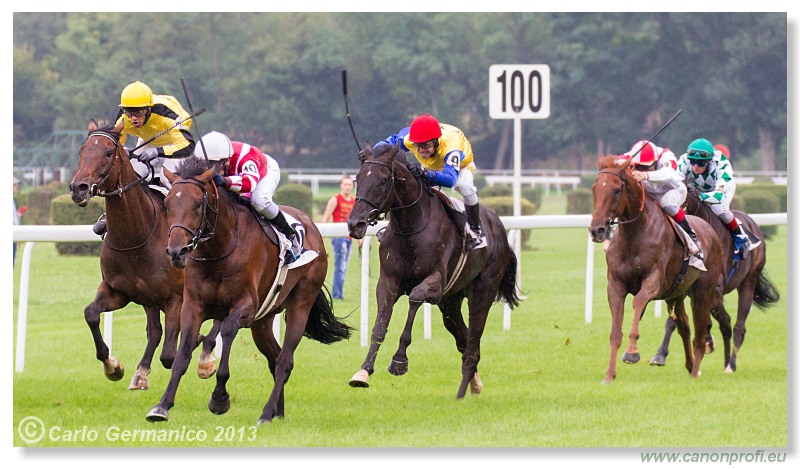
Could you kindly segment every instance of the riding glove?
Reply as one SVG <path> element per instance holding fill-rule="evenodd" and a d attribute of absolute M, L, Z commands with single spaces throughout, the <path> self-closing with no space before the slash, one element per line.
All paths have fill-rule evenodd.
<path fill-rule="evenodd" d="M 138 158 L 139 161 L 146 164 L 159 157 L 158 150 L 155 148 L 147 148 L 142 151 Z"/>
<path fill-rule="evenodd" d="M 408 170 L 410 171 L 413 177 L 418 178 L 422 177 L 426 177 L 426 172 L 419 164 L 412 162 L 408 162 L 407 165 Z"/>
<path fill-rule="evenodd" d="M 230 183 L 228 179 L 222 176 L 218 173 L 215 173 L 213 179 L 214 182 L 217 187 L 221 187 L 228 188 L 230 187 Z"/>

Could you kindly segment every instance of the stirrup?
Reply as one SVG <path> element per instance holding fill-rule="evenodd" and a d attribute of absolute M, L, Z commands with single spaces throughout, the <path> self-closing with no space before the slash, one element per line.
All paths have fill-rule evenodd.
<path fill-rule="evenodd" d="M 92 228 L 93 232 L 97 235 L 103 237 L 107 231 L 106 213 L 103 213 L 98 219 L 95 223 Z"/>
<path fill-rule="evenodd" d="M 468 234 L 469 239 L 467 241 L 466 246 L 466 250 L 469 251 L 479 249 L 486 248 L 488 243 L 487 242 L 486 237 L 481 230 L 476 231 L 471 228 Z"/>

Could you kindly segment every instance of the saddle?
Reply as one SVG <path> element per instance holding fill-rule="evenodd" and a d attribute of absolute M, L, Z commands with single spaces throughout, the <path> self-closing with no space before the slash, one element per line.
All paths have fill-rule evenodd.
<path fill-rule="evenodd" d="M 458 230 L 459 234 L 463 237 L 469 236 L 466 231 L 467 221 L 464 204 L 461 200 L 453 198 L 444 193 L 440 190 L 432 187 L 431 191 L 442 203 L 445 208 L 445 211 L 448 217 L 454 224 Z"/>
<path fill-rule="evenodd" d="M 273 245 L 281 247 L 282 245 L 279 241 L 277 231 L 270 222 L 259 213 L 256 210 L 251 203 L 249 198 L 243 197 L 235 197 L 236 201 L 241 205 L 247 208 L 253 217 L 258 221 L 259 225 L 266 236 Z"/>

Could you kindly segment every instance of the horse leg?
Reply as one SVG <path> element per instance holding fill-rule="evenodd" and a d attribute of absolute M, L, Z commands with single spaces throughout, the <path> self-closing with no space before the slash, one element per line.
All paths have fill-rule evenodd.
<path fill-rule="evenodd" d="M 408 347 L 412 340 L 412 329 L 414 320 L 419 307 L 425 302 L 435 304 L 439 302 L 442 294 L 442 288 L 443 282 L 440 274 L 437 272 L 426 278 L 411 290 L 408 296 L 409 302 L 409 309 L 406 323 L 403 331 L 401 335 L 398 349 L 389 364 L 389 373 L 396 375 L 400 375 L 405 374 L 408 370 L 408 359 L 406 353 Z"/>
<path fill-rule="evenodd" d="M 422 303 L 414 301 L 409 301 L 409 309 L 406 323 L 400 338 L 398 349 L 392 358 L 388 367 L 389 373 L 398 376 L 405 374 L 408 370 L 408 360 L 406 352 L 408 347 L 412 341 L 412 329 L 414 320 L 417 312 Z"/>
<path fill-rule="evenodd" d="M 665 322 L 665 333 L 661 344 L 656 355 L 650 360 L 649 364 L 651 365 L 664 366 L 669 352 L 668 348 L 671 336 L 675 330 L 676 326 L 675 322 L 670 315 Z"/>
<path fill-rule="evenodd" d="M 611 384 L 616 377 L 616 361 L 618 353 L 622 340 L 622 325 L 624 314 L 624 301 L 627 294 L 624 287 L 609 279 L 607 290 L 607 295 L 612 317 L 611 331 L 609 336 L 610 350 L 609 364 L 604 378 L 601 384 Z"/>
<path fill-rule="evenodd" d="M 200 341 L 202 344 L 202 349 L 198 365 L 198 376 L 202 379 L 207 379 L 214 375 L 217 369 L 213 352 L 216 345 L 216 339 L 221 327 L 222 322 L 214 319 L 212 327 L 206 336 L 200 336 Z"/>
<path fill-rule="evenodd" d="M 130 390 L 147 390 L 149 386 L 148 376 L 151 370 L 151 364 L 156 348 L 161 341 L 162 333 L 162 329 L 160 319 L 160 309 L 152 307 L 143 307 L 145 311 L 147 320 L 146 325 L 147 339 L 147 343 L 144 354 L 137 367 L 136 372 L 132 378 L 128 388 Z"/>
<path fill-rule="evenodd" d="M 267 359 L 269 371 L 275 381 L 275 374 L 276 360 L 281 350 L 281 348 L 274 336 L 272 326 L 275 316 L 269 316 L 256 322 L 251 327 L 251 333 L 255 344 L 258 349 Z M 284 393 L 280 392 L 276 406 L 275 417 L 284 417 Z"/>
<path fill-rule="evenodd" d="M 640 355 L 637 346 L 637 342 L 640 336 L 639 328 L 639 324 L 644 313 L 647 305 L 650 299 L 641 294 L 646 291 L 643 287 L 639 294 L 634 297 L 633 306 L 634 314 L 630 332 L 629 335 L 629 343 L 622 357 L 622 362 L 629 364 L 634 364 L 640 362 Z"/>
<path fill-rule="evenodd" d="M 486 284 L 475 284 L 471 290 L 468 300 L 469 320 L 468 337 L 467 346 L 463 356 L 462 369 L 462 380 L 457 395 L 457 399 L 463 399 L 466 393 L 467 386 L 475 377 L 477 373 L 477 366 L 480 360 L 480 343 L 492 302 L 497 288 L 492 289 L 487 281 Z M 482 389 L 482 382 L 480 386 Z"/>
<path fill-rule="evenodd" d="M 176 296 L 171 297 L 164 306 L 165 323 L 164 332 L 164 340 L 160 360 L 165 369 L 171 369 L 173 363 L 176 355 L 178 343 L 178 337 L 180 330 L 180 318 L 182 303 L 183 301 L 182 296 Z"/>
<path fill-rule="evenodd" d="M 461 295 L 453 295 L 447 298 L 441 300 L 438 306 L 442 313 L 444 326 L 453 336 L 455 340 L 457 349 L 462 356 L 462 365 L 465 358 L 465 353 L 468 340 L 468 329 L 464 321 L 461 312 L 461 307 L 464 297 Z M 480 394 L 483 387 L 477 368 L 470 382 L 470 394 Z"/>
<path fill-rule="evenodd" d="M 723 339 L 725 372 L 728 373 L 732 372 L 730 366 L 731 354 L 731 341 L 732 333 L 730 316 L 725 307 L 720 295 L 711 310 L 711 314 L 718 322 L 721 335 Z M 708 344 L 708 337 L 711 333 L 707 331 L 706 344 Z M 708 353 L 708 345 L 706 345 L 706 353 Z M 706 330 L 710 329 L 711 322 L 709 319 L 709 328 Z"/>
<path fill-rule="evenodd" d="M 283 417 L 284 388 L 289 378 L 294 365 L 293 354 L 303 336 L 310 311 L 314 301 L 314 296 L 308 294 L 304 296 L 295 290 L 292 295 L 297 294 L 294 299 L 299 303 L 288 306 L 285 311 L 286 317 L 286 331 L 284 336 L 283 345 L 277 357 L 274 368 L 274 374 L 275 384 L 268 400 L 263 409 L 262 414 L 256 425 L 260 425 L 271 422 L 274 417 Z M 280 401 L 280 410 L 278 405 Z"/>
<path fill-rule="evenodd" d="M 688 317 L 686 313 L 683 299 L 677 300 L 667 300 L 668 305 L 671 303 L 669 307 L 674 313 L 674 318 L 677 330 L 683 342 L 685 358 L 685 366 L 688 372 L 692 372 L 693 364 L 692 351 L 690 343 L 691 339 L 691 330 L 688 321 Z"/>
<path fill-rule="evenodd" d="M 254 308 L 250 302 L 243 306 L 235 306 L 232 310 L 221 323 L 220 331 L 223 343 L 219 367 L 216 374 L 217 382 L 208 402 L 208 410 L 215 414 L 220 415 L 226 413 L 230 407 L 230 397 L 226 388 L 226 384 L 230 377 L 229 360 L 232 344 L 241 326 L 240 321 L 242 314 L 246 307 Z"/>
<path fill-rule="evenodd" d="M 378 307 L 378 311 L 372 331 L 369 351 L 359 371 L 355 373 L 348 383 L 352 387 L 369 387 L 369 377 L 374 371 L 374 365 L 378 351 L 385 337 L 392 314 L 393 307 L 400 295 L 399 284 L 395 281 L 390 281 L 382 275 L 379 279 L 376 291 L 376 295 Z"/>
<path fill-rule="evenodd" d="M 105 311 L 114 311 L 120 309 L 129 303 L 129 299 L 113 290 L 108 283 L 102 281 L 98 287 L 97 293 L 93 302 L 86 306 L 84 312 L 84 316 L 93 338 L 96 350 L 96 358 L 102 362 L 105 375 L 110 381 L 119 381 L 124 375 L 124 366 L 113 356 L 109 357 L 109 350 L 102 337 L 99 325 L 100 323 L 100 314 Z"/>
<path fill-rule="evenodd" d="M 735 372 L 737 368 L 737 357 L 744 340 L 746 332 L 746 321 L 752 307 L 756 284 L 755 275 L 750 275 L 742 281 L 737 290 L 738 296 L 737 318 L 733 332 L 733 348 L 729 364 L 730 372 Z"/>
<path fill-rule="evenodd" d="M 692 315 L 695 332 L 694 343 L 694 359 L 690 377 L 695 378 L 700 375 L 700 366 L 705 353 L 706 341 L 706 335 L 711 311 L 712 310 L 716 296 L 721 304 L 723 296 L 714 290 L 703 290 L 701 295 L 696 295 L 691 298 Z"/>
<path fill-rule="evenodd" d="M 202 311 L 200 307 L 192 304 L 183 303 L 180 321 L 181 326 L 180 335 L 180 343 L 172 369 L 170 379 L 159 403 L 147 414 L 146 419 L 151 422 L 168 421 L 168 410 L 174 406 L 174 399 L 181 379 L 187 370 L 191 360 L 192 351 L 196 348 L 198 336 L 202 320 Z"/>

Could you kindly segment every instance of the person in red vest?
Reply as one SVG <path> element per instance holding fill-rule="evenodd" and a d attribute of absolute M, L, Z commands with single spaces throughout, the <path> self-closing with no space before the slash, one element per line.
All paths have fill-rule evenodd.
<path fill-rule="evenodd" d="M 344 176 L 340 182 L 340 193 L 330 198 L 327 203 L 325 211 L 323 215 L 323 223 L 331 221 L 336 223 L 341 222 L 347 222 L 349 216 L 355 203 L 355 198 L 351 196 L 354 185 L 353 179 L 349 176 Z M 343 288 L 349 260 L 352 248 L 352 239 L 349 237 L 332 238 L 332 240 L 335 262 L 332 299 L 343 299 Z"/>

